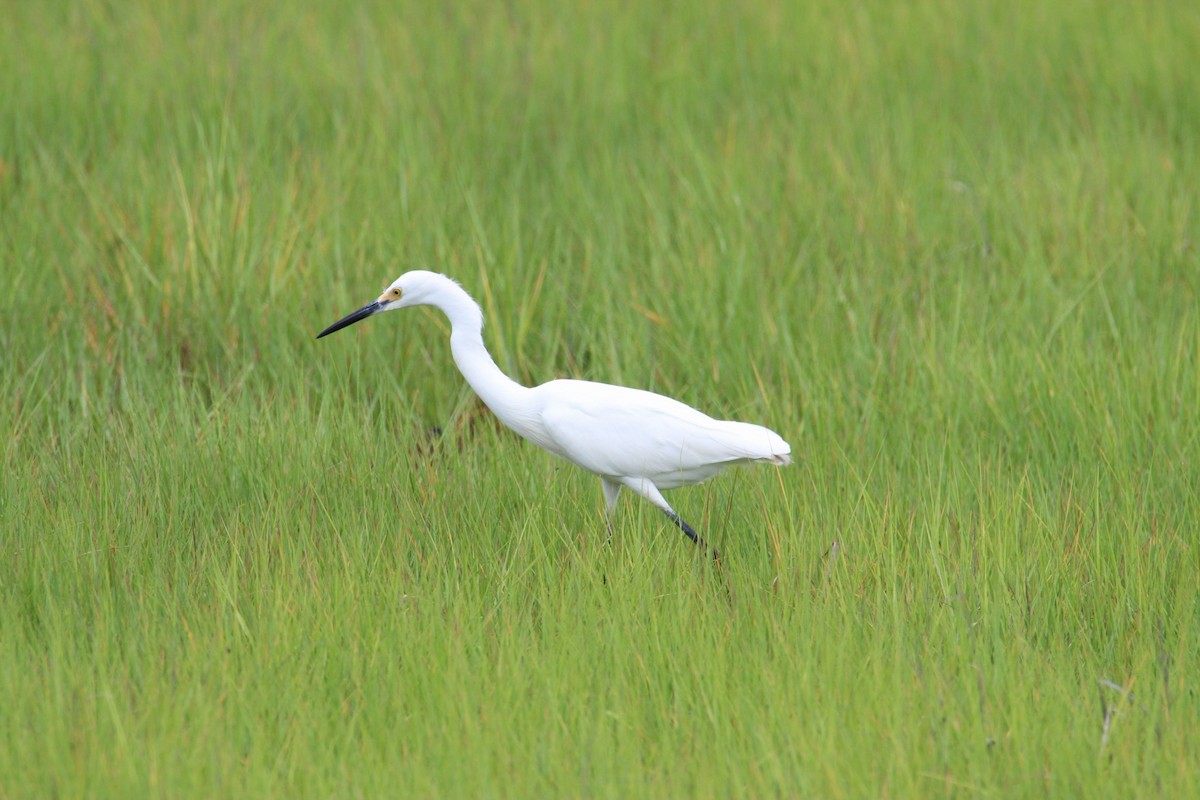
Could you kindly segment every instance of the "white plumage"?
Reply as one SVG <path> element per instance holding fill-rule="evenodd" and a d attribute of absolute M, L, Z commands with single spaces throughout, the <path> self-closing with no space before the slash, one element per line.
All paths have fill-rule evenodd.
<path fill-rule="evenodd" d="M 477 304 L 452 278 L 426 271 L 412 271 L 398 277 L 378 299 L 329 326 L 317 336 L 322 337 L 379 312 L 417 305 L 431 305 L 444 312 L 451 324 L 451 349 L 457 366 L 477 394 L 504 424 L 528 440 L 602 478 L 609 520 L 622 486 L 636 492 L 666 513 L 696 544 L 704 542 L 676 513 L 660 492 L 702 482 L 738 463 L 761 462 L 783 466 L 790 462 L 790 445 L 768 428 L 744 422 L 717 420 L 674 399 L 643 390 L 579 380 L 555 380 L 532 388 L 519 385 L 501 372 L 487 351 L 482 338 L 483 313 Z"/>

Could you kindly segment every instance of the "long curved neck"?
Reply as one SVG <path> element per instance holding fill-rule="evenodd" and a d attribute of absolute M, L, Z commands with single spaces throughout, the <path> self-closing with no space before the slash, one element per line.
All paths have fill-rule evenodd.
<path fill-rule="evenodd" d="M 451 325 L 451 349 L 456 365 L 474 391 L 502 422 L 520 432 L 526 427 L 522 424 L 523 411 L 527 408 L 526 396 L 529 390 L 511 379 L 501 371 L 486 348 L 482 337 L 483 315 L 479 305 L 458 285 L 448 280 L 445 286 L 430 302 L 447 316 Z"/>

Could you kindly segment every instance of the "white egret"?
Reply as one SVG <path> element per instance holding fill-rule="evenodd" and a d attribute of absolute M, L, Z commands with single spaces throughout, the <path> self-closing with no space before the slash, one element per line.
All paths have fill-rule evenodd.
<path fill-rule="evenodd" d="M 783 466 L 790 462 L 790 446 L 776 433 L 764 427 L 743 422 L 717 420 L 679 401 L 651 392 L 596 382 L 562 379 L 527 388 L 510 379 L 497 367 L 482 339 L 483 316 L 481 308 L 455 280 L 441 274 L 420 270 L 402 274 L 375 300 L 327 327 L 316 338 L 321 338 L 378 313 L 411 306 L 430 305 L 445 313 L 451 325 L 451 351 L 456 364 L 471 387 L 500 421 L 527 440 L 601 477 L 609 527 L 621 487 L 627 488 L 659 508 L 698 546 L 706 546 L 702 538 L 680 517 L 662 495 L 662 491 L 703 482 L 733 465 L 758 461 Z"/>

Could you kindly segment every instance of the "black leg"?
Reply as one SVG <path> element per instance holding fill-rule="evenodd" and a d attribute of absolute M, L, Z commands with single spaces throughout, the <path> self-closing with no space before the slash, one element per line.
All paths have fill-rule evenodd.
<path fill-rule="evenodd" d="M 665 512 L 675 525 L 679 527 L 682 531 L 693 543 L 707 551 L 711 551 L 714 561 L 719 561 L 719 552 L 714 548 L 710 548 L 704 540 L 695 531 L 689 524 L 676 514 L 672 512 Z"/>

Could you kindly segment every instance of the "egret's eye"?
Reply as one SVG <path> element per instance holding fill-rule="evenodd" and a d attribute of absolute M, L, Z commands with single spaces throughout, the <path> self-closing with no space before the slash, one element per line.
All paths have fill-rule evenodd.
<path fill-rule="evenodd" d="M 393 287 L 388 293 L 388 295 L 391 299 L 396 300 L 400 298 L 402 293 L 400 289 Z"/>

